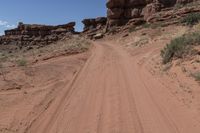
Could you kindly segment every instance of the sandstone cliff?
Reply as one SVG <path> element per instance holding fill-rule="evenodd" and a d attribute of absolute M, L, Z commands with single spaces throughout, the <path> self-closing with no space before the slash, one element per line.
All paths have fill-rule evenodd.
<path fill-rule="evenodd" d="M 108 0 L 106 5 L 107 5 L 108 10 L 107 11 L 108 23 L 110 26 L 117 25 L 122 25 L 128 22 L 129 20 L 134 19 L 143 19 L 144 21 L 148 21 L 149 17 L 150 17 L 156 13 L 166 9 L 167 8 L 172 7 L 176 5 L 182 4 L 186 4 L 198 0 Z"/>
<path fill-rule="evenodd" d="M 105 26 L 107 22 L 107 18 L 105 17 L 96 17 L 98 18 L 93 18 L 85 19 L 81 22 L 84 24 L 84 32 L 88 31 L 89 30 L 97 29 L 101 29 Z"/>
<path fill-rule="evenodd" d="M 18 27 L 14 29 L 8 30 L 5 31 L 5 35 L 0 37 L 0 45 L 9 45 L 9 44 L 22 46 L 25 45 L 45 45 L 51 43 L 60 39 L 68 34 L 75 33 L 74 29 L 75 23 L 76 22 L 71 22 L 67 24 L 54 26 L 45 25 L 31 24 L 23 24 L 21 21 L 18 25 Z"/>
<path fill-rule="evenodd" d="M 100 37 L 100 38 L 104 37 L 102 35 L 102 33 L 106 32 L 103 30 L 105 30 L 107 22 L 107 18 L 105 17 L 96 17 L 98 18 L 93 18 L 85 19 L 81 22 L 84 24 L 83 35 L 87 35 L 87 37 L 89 37 L 91 39 L 95 38 L 93 37 L 99 34 L 101 34 Z"/>

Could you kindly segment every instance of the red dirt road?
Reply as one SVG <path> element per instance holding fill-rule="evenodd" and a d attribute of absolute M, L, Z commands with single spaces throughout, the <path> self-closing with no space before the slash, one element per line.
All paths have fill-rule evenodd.
<path fill-rule="evenodd" d="M 200 120 L 197 116 L 196 112 L 187 108 L 176 99 L 161 83 L 148 72 L 142 64 L 138 64 L 138 60 L 143 56 L 145 52 L 138 52 L 135 56 L 131 56 L 119 46 L 109 43 L 100 42 L 96 44 L 91 56 L 83 68 L 74 78 L 62 94 L 56 98 L 48 109 L 37 119 L 33 122 L 26 132 L 29 133 L 200 133 Z"/>

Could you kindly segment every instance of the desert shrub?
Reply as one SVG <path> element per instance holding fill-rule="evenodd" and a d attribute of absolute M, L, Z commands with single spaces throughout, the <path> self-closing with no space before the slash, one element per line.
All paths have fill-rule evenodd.
<path fill-rule="evenodd" d="M 151 27 L 151 24 L 147 23 L 146 23 L 142 25 L 143 28 L 147 28 Z"/>
<path fill-rule="evenodd" d="M 3 68 L 3 65 L 1 61 L 0 64 L 0 75 L 2 75 L 4 81 L 6 81 L 6 74 Z"/>
<path fill-rule="evenodd" d="M 7 61 L 8 60 L 8 56 L 4 54 L 0 53 L 0 61 L 3 62 Z"/>
<path fill-rule="evenodd" d="M 164 23 L 160 22 L 156 22 L 158 23 L 154 23 L 149 26 L 153 29 L 156 29 L 162 27 L 164 27 Z"/>
<path fill-rule="evenodd" d="M 27 60 L 25 59 L 21 59 L 17 60 L 17 65 L 20 66 L 26 66 L 27 64 Z"/>
<path fill-rule="evenodd" d="M 161 49 L 161 55 L 163 59 L 163 63 L 165 64 L 171 61 L 173 57 L 179 58 L 183 58 L 182 57 L 187 54 L 191 51 L 191 46 L 194 45 L 200 44 L 200 33 L 198 32 L 194 32 L 196 33 L 192 33 L 184 35 L 180 37 L 174 39 L 168 44 L 166 46 L 162 51 Z"/>
<path fill-rule="evenodd" d="M 189 14 L 181 20 L 181 23 L 185 23 L 187 25 L 191 26 L 197 24 L 199 21 L 200 23 L 200 13 L 192 13 L 190 14 Z"/>
<path fill-rule="evenodd" d="M 117 29 L 114 27 L 110 27 L 109 29 L 109 33 L 113 34 L 117 33 Z"/>
<path fill-rule="evenodd" d="M 131 26 L 129 29 L 129 33 L 137 31 L 136 26 Z"/>
<path fill-rule="evenodd" d="M 77 52 L 84 52 L 88 50 L 90 46 L 90 44 L 91 43 L 87 42 L 81 41 L 83 42 L 76 42 L 72 43 L 67 46 L 67 50 L 72 52 L 76 51 Z"/>
<path fill-rule="evenodd" d="M 177 10 L 183 7 L 183 4 L 176 4 L 175 3 L 174 10 Z"/>
<path fill-rule="evenodd" d="M 196 81 L 200 81 L 200 72 L 196 72 L 198 73 L 194 73 L 193 76 L 194 77 Z"/>

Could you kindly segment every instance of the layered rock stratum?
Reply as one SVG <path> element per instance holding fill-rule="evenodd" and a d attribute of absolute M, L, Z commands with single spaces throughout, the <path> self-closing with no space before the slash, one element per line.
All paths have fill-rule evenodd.
<path fill-rule="evenodd" d="M 198 0 L 108 0 L 106 5 L 107 5 L 108 10 L 107 11 L 108 24 L 111 26 L 116 25 L 122 25 L 126 24 L 129 20 L 134 19 L 144 19 L 144 21 L 148 21 L 150 17 L 156 13 L 166 9 L 172 7 L 176 5 L 182 5 L 196 1 Z"/>
<path fill-rule="evenodd" d="M 75 22 L 71 22 L 67 24 L 60 25 L 54 26 L 47 25 L 29 24 L 25 24 L 21 22 L 18 25 L 18 27 L 14 29 L 8 30 L 5 31 L 5 35 L 0 37 L 0 44 L 2 45 L 6 45 L 10 44 L 22 46 L 27 45 L 45 45 L 56 41 L 60 39 L 63 39 L 61 38 L 67 35 L 65 34 L 71 34 L 75 33 L 74 26 L 75 26 Z"/>

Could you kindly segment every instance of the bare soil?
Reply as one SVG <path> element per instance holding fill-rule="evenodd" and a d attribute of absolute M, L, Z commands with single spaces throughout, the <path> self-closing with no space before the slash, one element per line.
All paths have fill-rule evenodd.
<path fill-rule="evenodd" d="M 187 60 L 183 60 L 177 65 L 178 60 L 173 62 L 172 65 L 164 66 L 161 63 L 160 50 L 173 38 L 181 35 L 188 31 L 188 27 L 170 26 L 156 29 L 145 29 L 131 33 L 127 36 L 123 36 L 126 32 L 113 36 L 108 37 L 103 40 L 94 42 L 94 46 L 89 53 L 80 54 L 71 56 L 64 56 L 55 58 L 34 64 L 37 72 L 32 86 L 20 89 L 8 90 L 1 89 L 0 94 L 0 128 L 0 132 L 5 133 L 101 133 L 200 133 L 200 92 L 199 85 L 192 76 L 187 75 L 187 72 L 193 68 Z M 181 69 L 182 64 L 188 68 L 186 72 Z M 194 64 L 199 68 L 198 62 Z"/>

